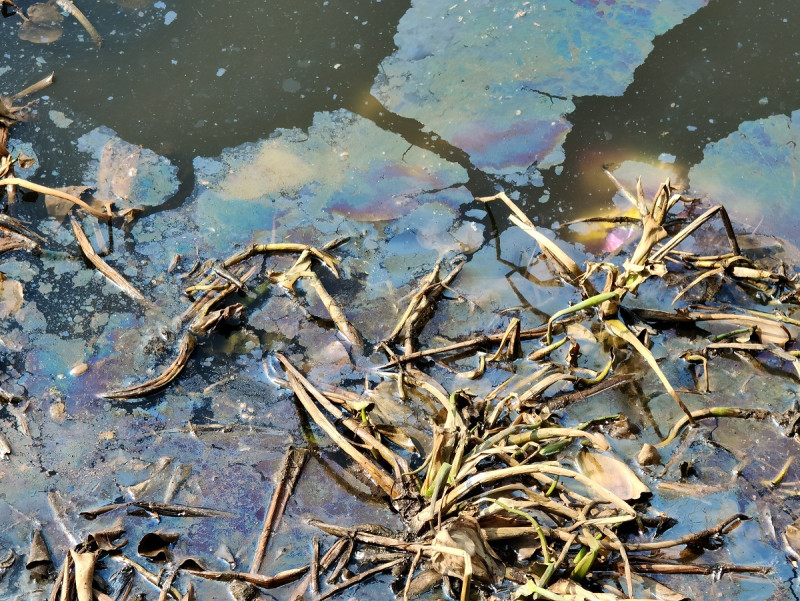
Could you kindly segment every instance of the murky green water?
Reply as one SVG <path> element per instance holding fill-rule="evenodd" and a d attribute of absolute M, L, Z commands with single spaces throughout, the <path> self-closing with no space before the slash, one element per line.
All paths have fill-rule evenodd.
<path fill-rule="evenodd" d="M 158 527 L 182 533 L 176 556 L 197 555 L 221 570 L 227 565 L 214 555 L 223 540 L 242 570 L 248 569 L 280 460 L 289 444 L 303 445 L 307 418 L 267 377 L 276 352 L 285 353 L 318 382 L 377 382 L 374 359 L 351 353 L 318 304 L 307 306 L 266 285 L 248 299 L 242 327 L 224 328 L 203 343 L 175 385 L 143 402 L 107 402 L 98 393 L 152 376 L 170 361 L 180 335 L 179 316 L 186 308 L 180 276 L 197 259 L 222 258 L 252 242 L 293 241 L 316 245 L 345 234 L 340 282 L 328 281 L 371 350 L 390 330 L 416 280 L 440 258 L 469 257 L 456 288 L 469 302 L 445 302 L 422 338 L 432 345 L 478 332 L 502 330 L 514 314 L 533 328 L 577 296 L 552 277 L 525 234 L 507 227 L 505 213 L 471 199 L 503 187 L 545 229 L 584 215 L 602 213 L 620 201 L 599 169 L 607 163 L 630 185 L 640 173 L 651 188 L 666 175 L 727 205 L 741 230 L 792 238 L 797 223 L 798 33 L 793 2 L 614 1 L 496 2 L 397 2 L 165 2 L 80 5 L 105 39 L 99 50 L 72 18 L 58 41 L 43 46 L 19 41 L 14 18 L 0 22 L 0 93 L 8 94 L 55 70 L 56 82 L 38 103 L 38 120 L 14 127 L 11 146 L 34 151 L 40 163 L 27 177 L 54 186 L 85 183 L 124 205 L 147 207 L 132 225 L 109 230 L 82 220 L 95 245 L 114 244 L 109 259 L 153 304 L 140 307 L 85 264 L 57 206 L 39 200 L 10 208 L 49 240 L 43 256 L 4 255 L 0 269 L 23 288 L 24 304 L 3 319 L 0 384 L 31 403 L 0 408 L 0 428 L 15 452 L 0 464 L 0 548 L 25 556 L 32 528 L 41 526 L 58 565 L 72 538 L 113 522 L 115 515 L 88 523 L 76 513 L 111 501 L 143 498 L 225 508 L 235 514 L 229 520 L 124 519 L 130 540 Z M 653 505 L 680 520 L 674 536 L 712 525 L 738 510 L 757 516 L 703 560 L 774 566 L 770 577 L 670 578 L 668 584 L 694 598 L 784 599 L 794 576 L 781 551 L 781 530 L 797 516 L 796 467 L 779 493 L 762 486 L 797 448 L 772 425 L 723 422 L 698 434 L 690 449 L 700 475 L 687 490 L 659 489 Z M 401 525 L 323 436 L 271 546 L 267 573 L 308 562 L 312 532 L 306 517 L 347 524 L 367 522 Z M 708 404 L 764 405 L 785 412 L 797 394 L 796 380 L 729 358 L 713 362 L 714 395 Z M 575 407 L 567 422 L 621 410 L 643 429 L 643 440 L 656 441 L 678 414 L 651 376 L 644 376 L 640 391 L 613 392 Z M 3 596 L 37 595 L 20 559 L 0 582 Z M 610 243 L 557 229 L 575 243 L 570 252 L 580 263 Z M 675 358 L 686 343 L 667 334 L 655 337 L 658 356 Z M 690 369 L 672 363 L 667 373 L 679 387 L 695 387 Z M 386 599 L 385 581 L 358 589 L 357 598 Z M 800 254 L 785 244 L 774 253 L 796 265 Z M 665 292 L 643 290 L 640 302 L 662 302 Z M 634 443 L 614 441 L 622 457 L 635 457 Z M 225 595 L 222 585 L 205 584 L 206 596 Z M 652 482 L 677 480 L 654 471 L 643 474 Z M 447 389 L 464 384 L 441 371 Z M 70 376 L 71 367 L 86 362 L 86 374 Z M 422 409 L 402 418 L 425 423 Z M 474 383 L 475 393 L 488 393 L 489 383 Z M 267 262 L 261 274 L 287 266 Z"/>

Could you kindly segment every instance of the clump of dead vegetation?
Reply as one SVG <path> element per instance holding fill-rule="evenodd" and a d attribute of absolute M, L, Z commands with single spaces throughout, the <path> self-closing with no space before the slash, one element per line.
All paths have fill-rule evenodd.
<path fill-rule="evenodd" d="M 136 573 L 160 588 L 160 598 L 193 599 L 193 577 L 271 589 L 299 581 L 290 598 L 324 599 L 383 571 L 396 574 L 396 593 L 406 600 L 441 582 L 450 595 L 465 601 L 477 590 L 484 598 L 561 600 L 680 597 L 648 579 L 647 573 L 765 572 L 763 566 L 683 564 L 663 558 L 662 551 L 672 547 L 714 548 L 747 516 L 737 513 L 711 528 L 673 539 L 665 535 L 675 520 L 648 508 L 649 489 L 624 460 L 615 455 L 598 426 L 624 421 L 620 416 L 601 416 L 572 428 L 562 426 L 554 411 L 599 392 L 631 382 L 632 375 L 613 373 L 619 363 L 611 352 L 603 369 L 594 372 L 577 366 L 578 348 L 564 364 L 551 357 L 562 344 L 575 348 L 570 329 L 583 320 L 594 320 L 602 333 L 641 356 L 684 415 L 671 429 L 662 446 L 703 418 L 763 419 L 769 412 L 735 407 L 703 407 L 692 412 L 650 351 L 648 324 L 684 325 L 714 321 L 730 324 L 730 333 L 684 355 L 685 360 L 705 365 L 714 353 L 731 351 L 772 355 L 800 372 L 798 353 L 790 348 L 798 322 L 784 314 L 709 305 L 674 312 L 626 307 L 626 301 L 649 280 L 666 277 L 671 265 L 696 274 L 676 299 L 708 279 L 721 278 L 783 304 L 796 303 L 800 286 L 785 266 L 761 266 L 744 256 L 725 210 L 719 205 L 683 222 L 670 219 L 673 208 L 693 204 L 666 181 L 648 204 L 639 185 L 634 195 L 619 187 L 640 212 L 641 236 L 624 263 L 601 262 L 579 267 L 558 244 L 546 237 L 504 193 L 478 200 L 507 204 L 513 223 L 534 238 L 557 277 L 580 293 L 581 300 L 552 314 L 545 322 L 526 330 L 515 317 L 506 329 L 436 348 L 420 348 L 419 336 L 434 315 L 439 301 L 457 280 L 465 260 L 456 260 L 447 268 L 438 263 L 422 281 L 392 331 L 373 345 L 388 357 L 376 374 L 395 385 L 395 398 L 434 406 L 424 453 L 403 430 L 403 426 L 373 419 L 376 390 L 354 390 L 310 381 L 288 358 L 278 353 L 275 382 L 293 392 L 305 412 L 369 478 L 406 523 L 404 532 L 313 523 L 336 540 L 324 554 L 316 538 L 308 564 L 270 576 L 260 574 L 267 546 L 305 463 L 307 450 L 293 449 L 287 453 L 249 571 L 211 571 L 198 558 L 172 564 L 159 576 L 124 554 L 123 527 L 96 532 L 75 543 L 61 564 L 50 599 L 111 598 L 96 588 L 95 567 L 103 560 L 120 562 L 116 599 L 127 599 Z M 338 277 L 338 261 L 333 252 L 347 240 L 338 238 L 319 248 L 301 243 L 254 244 L 226 258 L 197 261 L 182 274 L 188 306 L 176 322 L 177 356 L 157 377 L 104 392 L 103 397 L 131 401 L 163 390 L 182 373 L 198 343 L 223 322 L 242 319 L 252 280 L 263 274 L 264 255 L 287 255 L 295 259 L 283 270 L 266 273 L 267 282 L 293 296 L 298 280 L 322 303 L 353 355 L 362 355 L 370 346 L 348 320 L 344 306 L 323 286 L 320 269 Z M 424 369 L 429 358 L 474 357 L 475 368 L 460 375 L 465 379 L 480 379 L 490 365 L 528 361 L 536 367 L 527 378 L 510 378 L 481 397 L 464 388 L 448 390 Z M 1 182 L 12 205 L 18 186 L 67 201 L 77 210 L 104 222 L 125 217 L 106 205 L 18 178 L 12 169 L 27 159 L 9 154 L 0 136 Z M 218 510 L 150 501 L 110 504 L 81 514 L 86 520 L 123 508 L 130 514 L 217 519 L 227 516 Z M 84 257 L 135 301 L 148 306 L 147 297 L 107 264 L 90 243 L 77 218 L 70 223 Z M 27 225 L 4 214 L 0 219 L 0 253 L 21 250 L 36 252 L 43 240 Z M 728 247 L 699 254 L 678 247 L 713 218 L 721 219 Z M 137 546 L 141 557 L 165 556 L 175 537 L 151 532 Z M 34 535 L 28 568 L 46 571 L 52 564 L 42 532 Z M 11 125 L 23 111 L 15 102 L 48 82 L 1 101 L 3 125 Z M 369 549 L 374 567 L 341 578 L 355 553 Z M 658 449 L 647 446 L 638 459 L 643 464 L 658 462 Z M 189 577 L 184 592 L 174 586 L 180 573 Z M 537 346 L 526 358 L 522 347 L 531 341 Z M 0 390 L 5 402 L 17 402 L 13 395 Z"/>

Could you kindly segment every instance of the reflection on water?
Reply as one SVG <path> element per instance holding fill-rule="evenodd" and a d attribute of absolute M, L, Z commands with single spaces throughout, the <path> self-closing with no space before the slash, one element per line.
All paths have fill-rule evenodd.
<path fill-rule="evenodd" d="M 153 302 L 147 310 L 135 305 L 81 260 L 61 209 L 50 199 L 13 208 L 49 240 L 42 257 L 3 256 L 2 386 L 31 400 L 28 437 L 11 407 L 0 407 L 0 427 L 15 452 L 0 468 L 0 546 L 24 554 L 32 524 L 45 523 L 49 546 L 63 553 L 70 537 L 94 529 L 70 512 L 65 519 L 42 491 L 57 490 L 68 507 L 83 509 L 130 496 L 141 483 L 153 498 L 163 498 L 170 488 L 153 474 L 161 464 L 185 475 L 171 492 L 183 504 L 227 506 L 236 516 L 229 522 L 167 522 L 182 533 L 180 552 L 205 554 L 222 539 L 246 570 L 283 449 L 312 438 L 320 451 L 302 479 L 276 544 L 273 571 L 298 565 L 308 557 L 306 516 L 344 523 L 375 521 L 399 525 L 328 441 L 269 379 L 272 353 L 283 352 L 297 360 L 316 382 L 359 381 L 374 376 L 370 357 L 355 357 L 302 283 L 295 298 L 270 285 L 268 274 L 287 267 L 279 260 L 265 262 L 251 291 L 237 299 L 247 305 L 245 321 L 204 341 L 176 385 L 140 403 L 110 403 L 95 397 L 101 391 L 152 376 L 171 360 L 186 304 L 181 277 L 196 260 L 219 259 L 252 242 L 292 241 L 320 245 L 341 234 L 352 239 L 339 249 L 341 280 L 325 279 L 369 345 L 385 337 L 419 279 L 438 261 L 467 256 L 454 299 L 443 302 L 422 339 L 431 345 L 506 327 L 515 314 L 534 327 L 578 296 L 554 277 L 523 232 L 507 228 L 499 208 L 470 202 L 503 186 L 543 226 L 611 207 L 613 192 L 599 172 L 601 164 L 620 163 L 617 174 L 628 183 L 656 166 L 723 197 L 739 162 L 746 161 L 754 176 L 771 164 L 771 177 L 752 178 L 750 197 L 795 197 L 795 123 L 785 116 L 800 108 L 793 3 L 776 0 L 758 4 L 695 0 L 559 1 L 543 3 L 338 1 L 266 3 L 126 0 L 83 7 L 105 38 L 99 51 L 71 18 L 58 41 L 41 47 L 16 40 L 14 20 L 0 22 L 0 47 L 9 63 L 0 69 L 2 91 L 10 93 L 55 68 L 57 81 L 40 104 L 39 120 L 12 130 L 41 159 L 36 177 L 56 185 L 87 183 L 108 199 L 151 207 L 131 225 L 108 228 L 83 220 L 93 244 Z M 759 490 L 759 470 L 773 474 L 795 442 L 765 431 L 726 425 L 691 444 L 702 483 L 656 496 L 655 507 L 683 519 L 674 536 L 713 524 L 728 511 L 762 512 L 769 505 L 779 532 L 798 508 Z M 673 405 L 649 378 L 639 387 L 576 406 L 567 422 L 621 410 L 654 441 L 676 417 Z M 720 595 L 764 599 L 789 570 L 763 519 L 708 560 L 774 563 L 777 574 L 762 588 L 730 579 L 714 584 Z M 712 402 L 758 403 L 769 397 L 776 412 L 785 410 L 798 387 L 778 370 L 754 377 L 741 361 L 724 359 Z M 738 493 L 719 492 L 693 514 L 685 499 L 727 483 L 742 454 L 760 457 L 743 467 Z M 569 251 L 578 264 L 625 243 L 620 229 Z M 677 357 L 685 340 L 666 334 L 654 337 L 657 357 Z M 1 584 L 9 594 L 30 591 L 28 576 L 18 564 Z M 769 218 L 796 219 L 796 206 L 786 202 L 759 227 L 766 233 L 778 228 Z M 669 378 L 694 388 L 690 370 L 671 364 Z M 597 342 L 589 330 L 581 333 L 587 366 Z M 359 598 L 386 598 L 383 585 L 359 591 Z M 156 524 L 128 519 L 131 538 Z M 658 304 L 666 291 L 645 289 L 640 298 Z M 620 440 L 616 451 L 630 459 L 637 451 Z M 406 408 L 416 428 L 429 417 Z M 759 439 L 770 440 L 771 453 L 761 455 Z M 485 394 L 489 384 L 478 380 L 473 390 Z M 659 474 L 646 473 L 657 489 Z"/>

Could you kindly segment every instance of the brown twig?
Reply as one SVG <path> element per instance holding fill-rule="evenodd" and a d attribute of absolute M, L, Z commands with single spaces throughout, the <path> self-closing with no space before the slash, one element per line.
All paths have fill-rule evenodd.
<path fill-rule="evenodd" d="M 249 583 L 264 589 L 273 589 L 295 581 L 304 575 L 308 570 L 310 566 L 301 566 L 303 567 L 286 570 L 278 573 L 273 576 L 264 576 L 264 575 L 230 571 L 224 572 L 193 570 L 182 570 L 192 575 L 207 579 L 224 582 L 237 581 L 241 581 Z"/>
<path fill-rule="evenodd" d="M 338 593 L 378 573 L 388 570 L 405 561 L 405 557 L 387 562 L 373 568 L 360 573 L 334 587 L 317 597 L 316 601 L 321 601 Z"/>
<path fill-rule="evenodd" d="M 347 538 L 339 538 L 323 556 L 319 562 L 319 568 L 321 573 L 327 571 L 336 560 L 345 552 L 349 559 L 350 553 L 346 551 L 348 544 L 352 550 L 352 540 Z M 291 600 L 296 601 L 303 598 L 305 592 L 309 587 L 311 579 L 311 574 L 307 574 L 306 576 L 288 598 Z"/>

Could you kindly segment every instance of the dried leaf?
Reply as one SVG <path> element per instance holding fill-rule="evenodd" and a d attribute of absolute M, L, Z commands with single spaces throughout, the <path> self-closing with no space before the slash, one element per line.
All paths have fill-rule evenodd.
<path fill-rule="evenodd" d="M 18 33 L 19 38 L 22 40 L 40 44 L 45 44 L 53 42 L 59 39 L 63 32 L 63 28 L 61 24 L 63 21 L 63 17 L 55 5 L 48 3 L 41 3 L 30 6 L 27 11 L 28 20 L 23 22 Z"/>
<path fill-rule="evenodd" d="M 786 527 L 782 537 L 787 551 L 788 551 L 792 554 L 794 558 L 800 560 L 800 520 L 797 520 Z"/>
<path fill-rule="evenodd" d="M 176 542 L 179 537 L 179 533 L 169 533 L 157 531 L 156 532 L 148 533 L 143 536 L 137 546 L 137 553 L 142 556 L 157 562 L 166 561 L 169 546 Z"/>
<path fill-rule="evenodd" d="M 406 434 L 402 428 L 389 424 L 372 425 L 376 432 L 385 437 L 392 442 L 407 451 L 414 453 L 419 452 L 413 440 Z"/>
<path fill-rule="evenodd" d="M 469 515 L 462 514 L 442 527 L 434 539 L 434 545 L 459 549 L 465 552 L 469 556 L 472 566 L 472 575 L 481 583 L 496 585 L 502 581 L 505 571 L 504 565 L 498 556 L 491 549 L 477 521 Z M 431 564 L 440 574 L 461 578 L 465 575 L 465 563 L 463 558 L 459 555 L 440 552 L 434 552 L 431 556 Z"/>
<path fill-rule="evenodd" d="M 38 529 L 33 531 L 30 550 L 25 568 L 31 572 L 33 576 L 40 579 L 48 576 L 53 566 L 52 559 L 41 530 Z"/>
<path fill-rule="evenodd" d="M 582 474 L 624 500 L 628 501 L 640 499 L 643 494 L 649 495 L 651 491 L 630 468 L 610 451 L 603 453 L 599 453 L 582 449 L 576 457 L 577 464 Z"/>
<path fill-rule="evenodd" d="M 15 315 L 22 307 L 24 301 L 23 288 L 21 283 L 13 280 L 3 279 L 0 276 L 0 319 L 5 319 Z"/>

